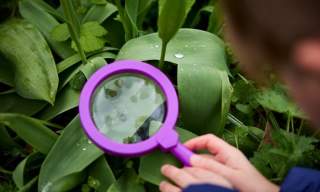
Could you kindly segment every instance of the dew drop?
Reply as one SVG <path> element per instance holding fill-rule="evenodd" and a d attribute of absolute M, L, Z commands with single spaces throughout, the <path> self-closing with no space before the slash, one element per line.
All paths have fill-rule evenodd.
<path fill-rule="evenodd" d="M 88 149 L 86 148 L 82 148 L 82 151 L 86 151 Z"/>
<path fill-rule="evenodd" d="M 180 53 L 176 53 L 174 56 L 179 59 L 185 58 L 184 57 L 184 55 Z"/>
<path fill-rule="evenodd" d="M 158 45 L 153 46 L 156 48 L 157 48 L 161 47 Z"/>
<path fill-rule="evenodd" d="M 88 140 L 88 144 L 92 144 L 92 141 L 90 140 Z"/>

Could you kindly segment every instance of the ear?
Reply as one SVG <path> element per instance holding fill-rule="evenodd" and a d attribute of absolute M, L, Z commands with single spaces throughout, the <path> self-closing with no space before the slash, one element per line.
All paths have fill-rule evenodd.
<path fill-rule="evenodd" d="M 320 72 L 320 38 L 313 38 L 315 39 L 310 39 L 304 40 L 296 44 L 293 51 L 293 57 L 295 64 L 299 65 L 300 68 L 309 71 Z"/>

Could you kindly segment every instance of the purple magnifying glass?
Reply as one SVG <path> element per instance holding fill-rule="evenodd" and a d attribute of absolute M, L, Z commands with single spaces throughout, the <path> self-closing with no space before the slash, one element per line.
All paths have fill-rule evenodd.
<path fill-rule="evenodd" d="M 170 152 L 186 166 L 190 166 L 190 158 L 194 153 L 180 143 L 178 134 L 175 130 L 175 126 L 179 111 L 179 107 L 178 98 L 174 87 L 170 80 L 158 69 L 150 65 L 143 62 L 131 60 L 124 60 L 112 63 L 103 67 L 93 74 L 86 83 L 81 93 L 79 107 L 80 119 L 85 132 L 92 141 L 99 147 L 106 152 L 115 155 L 127 157 L 133 157 L 146 154 L 158 148 L 165 152 Z"/>

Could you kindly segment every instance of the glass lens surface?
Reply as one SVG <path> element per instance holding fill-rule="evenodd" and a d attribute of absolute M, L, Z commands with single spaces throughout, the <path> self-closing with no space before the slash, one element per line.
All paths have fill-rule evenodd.
<path fill-rule="evenodd" d="M 101 133 L 103 133 L 107 138 L 122 144 L 130 144 L 144 141 L 153 135 L 160 129 L 165 117 L 166 112 L 165 97 L 158 85 L 150 79 L 142 75 L 133 73 L 124 73 L 120 74 L 114 75 L 100 83 L 91 98 L 91 112 L 94 123 Z"/>

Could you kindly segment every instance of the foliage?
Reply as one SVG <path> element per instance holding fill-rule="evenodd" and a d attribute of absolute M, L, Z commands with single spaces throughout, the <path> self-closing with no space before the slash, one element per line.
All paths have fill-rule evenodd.
<path fill-rule="evenodd" d="M 116 60 L 131 59 L 145 61 L 161 69 L 172 80 L 179 94 L 180 108 L 180 117 L 177 123 L 177 130 L 183 142 L 200 134 L 215 133 L 243 151 L 258 169 L 266 176 L 276 182 L 281 182 L 290 168 L 297 165 L 319 168 L 320 152 L 318 148 L 319 141 L 308 131 L 305 116 L 288 97 L 286 88 L 275 81 L 271 87 L 262 89 L 239 73 L 238 64 L 223 36 L 223 19 L 216 1 L 204 1 L 186 0 L 182 1 L 158 0 L 138 0 L 132 1 L 108 0 L 26 0 L 12 1 L 4 0 L 0 5 L 0 168 L 0 191 L 68 191 L 97 192 L 150 191 L 158 191 L 157 186 L 163 178 L 159 168 L 165 163 L 180 164 L 171 155 L 156 151 L 142 157 L 126 159 L 105 154 L 88 140 L 81 127 L 77 112 L 80 91 L 88 78 L 101 67 Z"/>

